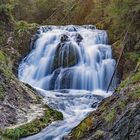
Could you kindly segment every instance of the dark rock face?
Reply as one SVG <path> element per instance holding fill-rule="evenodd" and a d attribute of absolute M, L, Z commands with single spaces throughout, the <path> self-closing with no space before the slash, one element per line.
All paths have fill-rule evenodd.
<path fill-rule="evenodd" d="M 61 84 L 59 89 L 69 89 L 71 85 L 72 81 L 72 76 L 73 78 L 72 74 L 72 70 L 70 69 L 65 70 L 62 74 L 63 74 L 61 81 Z"/>
<path fill-rule="evenodd" d="M 76 33 L 74 37 L 74 39 L 78 45 L 79 45 L 79 44 L 83 39 L 83 38 L 80 34 Z"/>
<path fill-rule="evenodd" d="M 69 37 L 68 36 L 64 34 L 61 38 L 60 40 L 62 44 L 63 43 L 67 41 L 69 41 Z"/>
<path fill-rule="evenodd" d="M 112 132 L 112 136 L 110 136 L 114 139 L 112 140 L 128 140 L 126 139 L 133 140 L 138 140 L 140 137 L 140 103 L 139 103 L 134 107 L 135 108 L 131 107 L 132 109 L 125 113 L 123 117 L 114 125 L 111 131 Z"/>
<path fill-rule="evenodd" d="M 83 39 L 81 35 L 76 33 L 73 38 L 74 38 L 75 42 L 76 42 L 75 44 L 72 42 L 70 40 L 67 34 L 66 36 L 65 34 L 61 37 L 60 42 L 57 47 L 57 49 L 55 53 L 53 66 L 53 70 L 54 70 L 61 67 L 64 68 L 73 66 L 77 64 L 80 57 L 78 51 L 79 44 Z"/>
<path fill-rule="evenodd" d="M 30 51 L 29 47 L 27 47 L 29 44 L 31 36 L 34 31 L 31 31 L 28 36 L 27 36 L 26 32 L 22 34 L 22 33 L 17 37 L 16 35 L 15 37 L 15 32 L 12 28 L 11 30 L 13 31 L 6 31 L 7 37 L 5 41 L 5 43 L 1 44 L 0 53 L 0 55 L 4 53 L 5 58 L 1 58 L 0 61 L 0 129 L 11 126 L 15 125 L 18 123 L 26 122 L 27 121 L 26 114 L 31 109 L 30 106 L 35 106 L 40 103 L 39 98 L 38 96 L 37 98 L 36 92 L 31 89 L 18 80 L 15 75 L 17 75 L 17 70 L 20 58 L 28 52 Z"/>
<path fill-rule="evenodd" d="M 20 120 L 24 121 L 25 117 L 24 118 L 26 110 L 30 109 L 30 104 L 34 104 L 37 103 L 37 99 L 35 93 L 30 89 L 23 84 L 19 82 L 16 78 L 8 69 L 4 69 L 4 70 L 8 72 L 6 74 L 0 67 L 0 112 L 1 110 L 0 117 L 0 128 L 2 128 L 13 125 L 18 124 L 16 123 Z"/>
<path fill-rule="evenodd" d="M 71 43 L 71 42 L 65 42 L 67 43 L 62 43 L 58 44 L 56 52 L 54 57 L 54 61 L 53 65 L 54 63 L 53 70 L 54 70 L 61 67 L 66 68 L 66 67 L 70 67 L 78 63 L 79 57 L 79 55 L 75 47 L 73 46 L 76 45 Z M 66 38 L 64 39 L 63 37 L 63 42 Z"/>
<path fill-rule="evenodd" d="M 60 74 L 61 70 L 62 69 L 56 69 L 54 72 L 53 76 L 50 81 L 49 85 L 49 89 L 51 90 L 55 90 L 53 89 L 57 88 L 60 89 L 58 88 L 63 89 L 69 89 L 72 82 L 72 71 L 74 70 L 68 69 L 64 71 Z M 59 74 L 64 76 L 61 77 L 62 78 L 58 80 L 60 80 L 60 85 L 56 85 L 59 83 L 57 83 L 57 79 L 60 78 L 59 76 L 58 78 Z M 44 88 L 45 90 L 45 86 L 44 84 Z"/>
<path fill-rule="evenodd" d="M 52 90 L 55 88 L 55 83 L 57 78 L 60 73 L 60 69 L 56 69 L 54 72 L 54 74 L 50 81 L 49 85 L 49 89 Z M 45 87 L 45 84 L 43 88 L 45 89 L 46 85 Z"/>

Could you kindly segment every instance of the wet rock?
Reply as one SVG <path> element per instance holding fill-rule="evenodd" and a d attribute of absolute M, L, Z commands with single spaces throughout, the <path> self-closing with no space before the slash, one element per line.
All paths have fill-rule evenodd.
<path fill-rule="evenodd" d="M 49 88 L 50 90 L 54 90 L 55 88 L 55 83 L 57 78 L 60 73 L 61 69 L 56 69 L 53 73 L 53 77 L 51 79 L 49 84 Z M 43 89 L 46 89 L 44 84 Z"/>
<path fill-rule="evenodd" d="M 62 67 L 64 68 L 73 66 L 78 63 L 79 57 L 78 51 L 77 50 L 75 44 L 74 44 L 71 42 L 67 42 L 65 43 L 60 43 L 58 44 L 56 52 L 54 58 L 53 66 L 53 70 L 57 69 L 58 68 Z M 64 39 L 63 37 L 63 42 L 67 37 Z"/>
<path fill-rule="evenodd" d="M 76 28 L 76 26 L 69 26 L 65 29 L 71 32 L 76 31 L 77 31 Z"/>
<path fill-rule="evenodd" d="M 98 102 L 94 102 L 91 107 L 94 108 L 96 108 L 98 104 Z"/>
<path fill-rule="evenodd" d="M 83 25 L 84 28 L 89 29 L 96 29 L 96 26 L 92 25 Z"/>
<path fill-rule="evenodd" d="M 30 41 L 30 50 L 29 51 L 33 50 L 33 48 L 34 50 L 36 46 L 35 45 L 36 40 L 40 37 L 37 35 L 38 33 L 32 37 Z"/>
<path fill-rule="evenodd" d="M 71 87 L 72 79 L 73 75 L 72 77 L 72 71 L 68 69 L 61 74 L 63 75 L 60 81 L 60 89 L 69 89 Z"/>
<path fill-rule="evenodd" d="M 136 107 L 132 108 L 131 112 L 129 109 L 126 113 L 125 113 L 123 117 L 117 122 L 116 123 L 113 127 L 111 131 L 112 132 L 112 136 L 110 136 L 114 139 L 112 140 L 121 140 L 119 139 L 123 140 L 127 139 L 132 140 L 138 140 L 140 137 L 140 102 Z"/>
<path fill-rule="evenodd" d="M 83 39 L 83 38 L 80 34 L 76 33 L 74 36 L 74 40 L 77 42 L 78 46 L 79 44 Z"/>
<path fill-rule="evenodd" d="M 64 34 L 65 35 L 62 35 L 60 40 L 61 42 L 62 43 L 63 43 L 70 40 L 68 36 Z"/>

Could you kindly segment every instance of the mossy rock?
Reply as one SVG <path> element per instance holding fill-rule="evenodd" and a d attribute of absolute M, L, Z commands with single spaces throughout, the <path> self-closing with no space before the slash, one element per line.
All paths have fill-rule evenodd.
<path fill-rule="evenodd" d="M 84 120 L 76 127 L 74 128 L 72 132 L 72 137 L 71 135 L 72 139 L 79 140 L 80 140 L 81 137 L 85 135 L 84 134 L 90 127 L 91 129 L 92 124 L 93 126 L 94 121 L 92 116 L 87 117 L 85 120 Z"/>
<path fill-rule="evenodd" d="M 67 41 L 62 42 L 58 44 L 56 52 L 54 58 L 53 66 L 53 70 L 54 70 L 58 68 L 62 67 L 64 68 L 73 66 L 77 64 L 80 56 L 79 55 L 76 49 L 75 44 L 72 44 L 72 42 L 70 42 L 66 40 Z"/>
<path fill-rule="evenodd" d="M 116 116 L 116 110 L 114 108 L 110 110 L 110 111 L 105 117 L 106 122 L 111 123 L 113 122 Z"/>
<path fill-rule="evenodd" d="M 17 140 L 23 137 L 29 136 L 35 134 L 37 134 L 39 132 L 53 121 L 60 120 L 64 119 L 63 118 L 63 117 L 62 113 L 61 113 L 50 108 L 46 105 L 45 106 L 44 114 L 43 116 L 32 121 L 31 122 L 20 126 L 12 129 L 6 129 L 3 131 L 1 130 L 0 132 L 2 136 L 2 137 L 14 140 Z"/>
<path fill-rule="evenodd" d="M 131 100 L 135 101 L 139 101 L 140 99 L 140 87 L 138 86 L 136 87 L 135 87 L 134 91 L 129 92 L 128 95 L 131 99 Z"/>

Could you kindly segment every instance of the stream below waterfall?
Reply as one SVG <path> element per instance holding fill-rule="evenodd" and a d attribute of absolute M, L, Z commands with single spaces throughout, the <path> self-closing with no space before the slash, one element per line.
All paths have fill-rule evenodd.
<path fill-rule="evenodd" d="M 69 134 L 71 130 L 81 122 L 90 112 L 95 110 L 98 106 L 102 99 L 110 96 L 112 92 L 114 87 L 116 87 L 116 78 L 113 79 L 109 92 L 106 94 L 106 90 L 109 83 L 115 67 L 115 61 L 112 57 L 112 50 L 110 45 L 108 45 L 108 39 L 107 32 L 103 30 L 98 30 L 95 26 L 91 25 L 85 25 L 81 26 L 73 25 L 69 25 L 67 26 L 43 26 L 39 28 L 37 32 L 34 40 L 31 44 L 32 50 L 22 61 L 19 67 L 19 79 L 24 82 L 29 84 L 37 90 L 44 98 L 44 102 L 52 108 L 62 112 L 65 120 L 54 122 L 37 134 L 23 139 L 24 140 L 62 140 L 65 136 Z"/>

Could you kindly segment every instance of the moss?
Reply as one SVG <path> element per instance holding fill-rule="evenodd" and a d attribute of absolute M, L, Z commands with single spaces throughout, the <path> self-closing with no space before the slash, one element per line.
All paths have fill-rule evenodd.
<path fill-rule="evenodd" d="M 87 118 L 78 125 L 73 131 L 72 135 L 73 139 L 79 139 L 83 136 L 85 131 L 89 129 L 93 124 L 93 118 L 91 117 L 89 117 Z"/>
<path fill-rule="evenodd" d="M 74 138 L 77 139 L 78 139 L 84 135 L 82 134 L 86 131 L 86 127 L 87 128 L 85 123 L 81 123 L 76 129 L 74 133 Z"/>
<path fill-rule="evenodd" d="M 122 81 L 118 88 L 116 89 L 116 93 L 120 93 L 121 89 L 123 89 L 128 83 L 128 79 L 127 79 L 123 81 Z"/>
<path fill-rule="evenodd" d="M 7 58 L 5 54 L 6 53 L 3 53 L 0 49 L 0 69 L 1 71 L 5 76 L 6 77 L 10 79 L 12 77 L 12 73 L 7 65 Z"/>
<path fill-rule="evenodd" d="M 133 84 L 139 82 L 140 82 L 140 71 L 134 75 L 130 80 L 130 83 Z"/>
<path fill-rule="evenodd" d="M 13 77 L 13 73 L 8 69 L 4 69 L 4 71 L 3 71 L 5 76 L 7 77 L 5 78 L 12 79 Z"/>
<path fill-rule="evenodd" d="M 122 89 L 128 85 L 128 84 L 131 85 L 129 84 L 134 84 L 138 82 L 140 82 L 140 70 L 138 69 L 139 70 L 135 73 L 131 73 L 130 76 L 129 76 L 123 81 L 121 83 L 117 89 L 117 90 L 115 91 L 119 93 L 121 90 Z M 139 64 L 138 62 L 137 67 Z"/>
<path fill-rule="evenodd" d="M 138 62 L 140 59 L 140 54 L 136 52 L 129 52 L 125 53 L 125 58 L 135 62 Z"/>
<path fill-rule="evenodd" d="M 5 94 L 5 90 L 3 86 L 2 85 L 1 83 L 0 85 L 0 100 L 4 100 Z"/>
<path fill-rule="evenodd" d="M 124 109 L 126 106 L 126 101 L 121 100 L 117 102 L 118 105 L 121 110 L 125 110 Z"/>
<path fill-rule="evenodd" d="M 29 45 L 31 40 L 30 40 L 33 36 L 34 35 L 35 35 L 38 25 L 34 23 L 31 24 L 24 21 L 18 21 L 17 23 L 16 21 L 15 29 L 14 34 L 15 32 L 15 38 L 13 47 L 19 54 L 20 55 L 23 57 L 23 56 L 28 54 L 30 50 L 31 49 Z M 19 57 L 14 59 L 17 61 L 19 58 Z"/>
<path fill-rule="evenodd" d="M 113 108 L 105 117 L 106 122 L 111 123 L 114 121 L 116 114 L 116 110 Z"/>
<path fill-rule="evenodd" d="M 138 84 L 135 90 L 130 92 L 129 94 L 128 92 L 128 96 L 132 99 L 130 100 L 140 100 L 140 88 Z"/>
<path fill-rule="evenodd" d="M 13 129 L 6 129 L 5 131 L 1 132 L 3 137 L 5 137 L 13 140 L 17 140 L 22 137 L 24 137 L 38 133 L 40 131 L 52 122 L 52 121 L 57 120 L 61 120 L 63 119 L 63 115 L 59 112 L 55 111 L 47 106 L 45 106 L 44 116 L 43 116 L 40 118 L 38 118 L 29 123 L 26 124 Z"/>
<path fill-rule="evenodd" d="M 7 60 L 6 59 L 5 55 L 0 49 L 0 62 Z"/>
<path fill-rule="evenodd" d="M 105 132 L 101 130 L 97 130 L 94 135 L 94 136 L 98 139 L 104 138 L 103 137 L 105 133 Z"/>
<path fill-rule="evenodd" d="M 12 5 L 8 4 L 1 4 L 0 7 L 0 13 L 2 13 L 6 15 L 9 15 L 10 17 L 11 13 Z"/>

